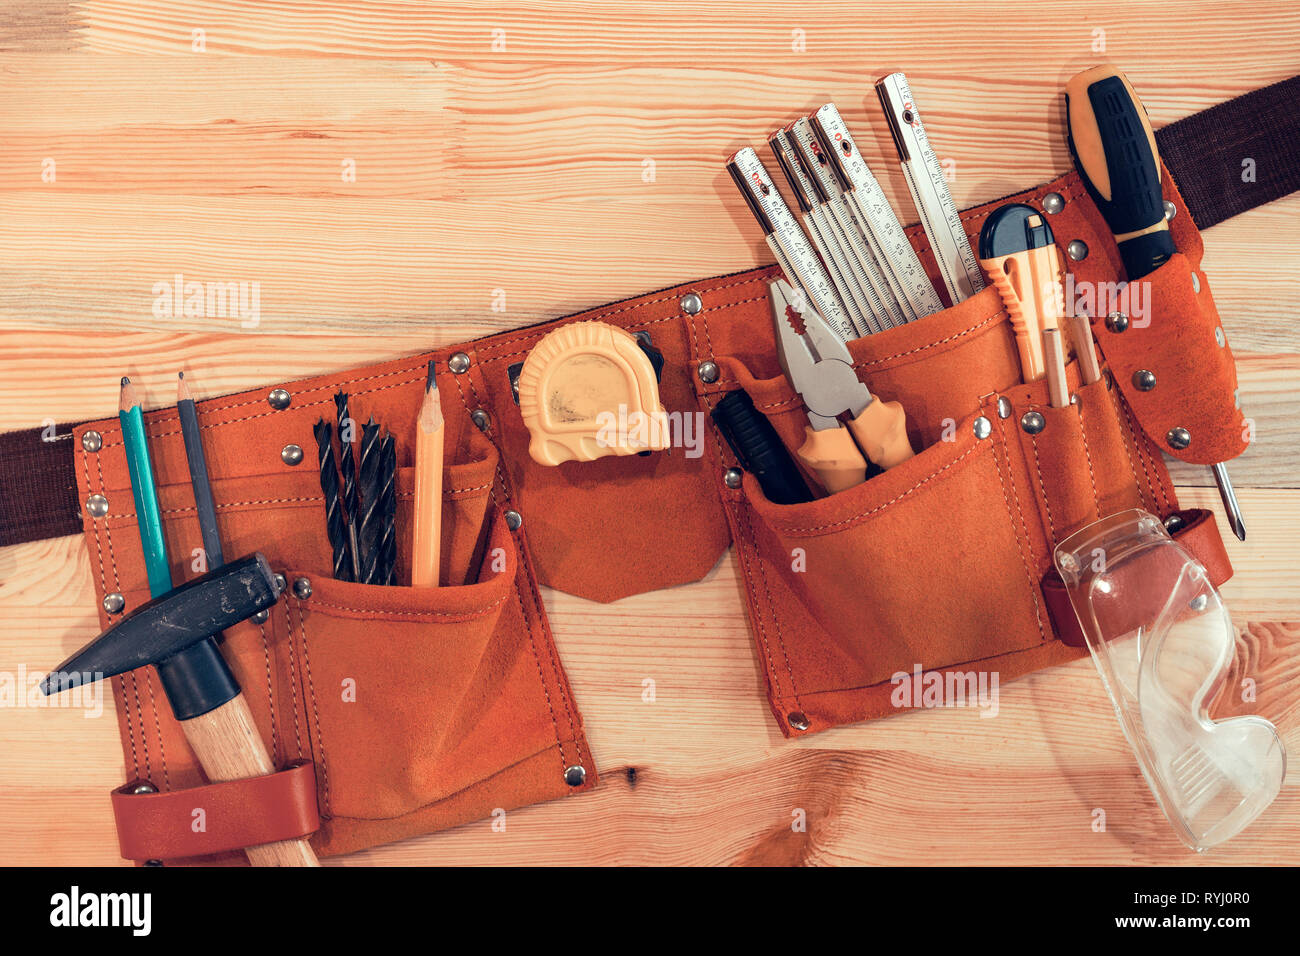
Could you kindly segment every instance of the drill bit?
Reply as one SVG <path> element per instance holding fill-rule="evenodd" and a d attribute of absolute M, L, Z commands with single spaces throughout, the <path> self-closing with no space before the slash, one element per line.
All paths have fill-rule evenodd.
<path fill-rule="evenodd" d="M 340 446 L 340 467 L 343 482 L 342 493 L 342 502 L 347 522 L 347 535 L 349 559 L 353 570 L 353 580 L 360 580 L 360 559 L 357 542 L 358 497 L 355 460 L 353 454 L 353 442 L 355 425 L 350 416 L 348 394 L 340 390 L 334 397 Z"/>
<path fill-rule="evenodd" d="M 332 442 L 332 426 L 321 417 L 313 429 L 317 443 L 321 486 L 325 498 L 327 533 L 333 552 L 333 574 L 336 579 L 346 581 L 354 580 L 350 561 L 347 553 L 346 536 L 339 498 L 339 485 Z"/>
<path fill-rule="evenodd" d="M 364 583 L 378 583 L 377 568 L 380 555 L 379 548 L 383 522 L 381 497 L 383 486 L 383 456 L 380 438 L 380 428 L 372 417 L 362 428 L 359 473 L 360 518 L 357 522 L 358 527 L 357 536 L 360 558 L 361 573 L 357 581 Z"/>
<path fill-rule="evenodd" d="M 395 442 L 391 433 L 385 432 L 381 443 L 382 465 L 382 476 L 380 502 L 382 521 L 379 551 L 379 559 L 376 583 L 390 585 L 395 584 L 395 567 L 397 550 L 395 532 L 395 510 L 396 506 L 395 475 L 396 469 Z"/>

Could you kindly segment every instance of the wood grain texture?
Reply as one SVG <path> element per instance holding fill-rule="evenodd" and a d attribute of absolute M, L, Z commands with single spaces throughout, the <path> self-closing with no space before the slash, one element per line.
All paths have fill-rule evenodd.
<path fill-rule="evenodd" d="M 1137 86 L 1156 126 L 1296 72 L 1300 16 L 1292 3 L 1131 3 L 823 3 L 657 3 L 451 4 L 315 0 L 279 3 L 44 0 L 14 4 L 0 31 L 0 430 L 111 413 L 120 373 L 130 373 L 153 405 L 168 403 L 180 368 L 214 395 L 363 364 L 549 318 L 693 278 L 751 267 L 770 257 L 720 164 L 726 154 L 813 106 L 835 99 L 900 212 L 910 209 L 870 87 L 877 73 L 906 69 L 941 157 L 957 162 L 953 191 L 960 206 L 990 200 L 1068 169 L 1059 96 L 1064 79 L 1095 60 L 1096 30 Z M 1300 783 L 1293 769 L 1277 802 L 1246 833 L 1203 858 L 1182 850 L 1142 781 L 1088 660 L 1002 685 L 996 718 L 963 709 L 911 714 L 785 742 L 766 707 L 730 554 L 700 583 L 601 606 L 552 592 L 545 601 L 603 779 L 595 792 L 509 813 L 503 833 L 486 821 L 325 862 L 553 864 L 884 863 L 1300 863 Z M 1293 291 L 1300 199 L 1295 195 L 1208 231 L 1204 266 L 1240 365 L 1242 406 L 1256 424 L 1257 442 L 1231 467 L 1251 534 L 1243 545 L 1227 533 L 1207 469 L 1174 467 L 1183 505 L 1214 509 L 1237 573 L 1223 590 L 1241 632 L 1231 685 L 1255 677 L 1261 713 L 1278 723 L 1293 754 L 1300 740 L 1300 572 L 1293 529 L 1300 520 L 1295 422 L 1300 421 L 1300 310 Z M 125 778 L 111 698 L 99 712 L 47 705 L 0 707 L 0 863 L 120 864 L 107 793 Z M 81 538 L 0 549 L 0 671 L 38 673 L 95 636 L 91 567 Z M 155 316 L 153 285 L 180 273 L 194 279 L 260 282 L 260 321 Z M 1106 832 L 1091 830 L 1095 809 L 1106 810 Z M 355 183 L 341 178 L 343 160 L 355 162 Z M 192 29 L 204 30 L 205 51 L 194 52 Z"/>

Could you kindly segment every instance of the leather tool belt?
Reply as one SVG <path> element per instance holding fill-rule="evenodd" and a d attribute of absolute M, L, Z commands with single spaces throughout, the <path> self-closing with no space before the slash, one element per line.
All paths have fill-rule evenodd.
<path fill-rule="evenodd" d="M 150 667 L 113 679 L 129 784 L 112 799 L 126 858 L 234 863 L 240 846 L 309 834 L 320 855 L 336 855 L 594 787 L 598 775 L 539 595 L 541 585 L 600 602 L 701 579 L 731 545 L 739 558 L 754 645 L 774 717 L 786 737 L 895 713 L 895 673 L 995 671 L 1005 680 L 1083 655 L 1082 639 L 1050 560 L 1054 544 L 1101 515 L 1134 507 L 1182 519 L 1176 535 L 1220 584 L 1233 573 L 1211 515 L 1181 510 L 1161 453 L 1200 464 L 1231 460 L 1245 448 L 1235 366 L 1201 262 L 1201 229 L 1300 187 L 1297 78 L 1187 118 L 1158 132 L 1177 255 L 1145 280 L 1145 307 L 1159 334 L 1112 331 L 1101 314 L 1092 319 L 1105 370 L 1103 380 L 1081 387 L 1075 362 L 1068 368 L 1073 405 L 1049 408 L 1045 382 L 1022 385 L 1012 327 L 993 287 L 935 315 L 849 343 L 856 369 L 877 396 L 904 403 L 915 457 L 857 487 L 804 504 L 771 504 L 752 478 L 725 480 L 736 459 L 709 422 L 699 458 L 680 449 L 545 467 L 533 462 L 508 373 L 549 330 L 588 318 L 646 334 L 665 359 L 659 393 L 668 412 L 707 414 L 728 391 L 743 387 L 792 450 L 802 441 L 803 407 L 776 364 L 767 288 L 775 266 L 700 280 L 557 320 L 390 362 L 200 402 L 199 413 L 227 554 L 260 550 L 292 582 L 265 623 L 247 622 L 227 632 L 224 650 L 281 773 L 208 787 Z M 342 388 L 358 421 L 373 415 L 397 434 L 413 434 L 429 359 L 434 359 L 447 422 L 442 584 L 436 591 L 335 581 L 317 470 L 281 460 L 286 444 L 313 449 L 312 426 Z M 129 610 L 149 598 L 120 429 L 116 418 L 59 427 L 71 441 L 41 442 L 39 429 L 0 436 L 5 495 L 0 503 L 0 545 L 80 532 L 87 541 L 97 597 L 121 593 Z M 1061 245 L 1081 239 L 1089 254 L 1067 264 L 1077 283 L 1115 283 L 1122 270 L 1112 237 L 1075 174 L 963 212 L 968 235 L 1003 201 L 1062 206 L 1048 220 Z M 175 409 L 146 414 L 170 553 L 186 557 L 200 539 Z M 397 527 L 410 527 L 413 448 L 399 446 Z M 182 825 L 197 798 L 237 808 L 201 835 Z M 907 231 L 933 280 L 938 271 L 922 230 Z M 1142 393 L 1131 382 L 1137 369 L 1154 370 L 1160 387 Z M 1255 157 L 1260 181 L 1240 183 L 1240 156 Z M 1176 425 L 1194 436 L 1188 448 L 1171 448 L 1165 436 Z M 1032 435 L 1019 423 L 1032 410 L 1047 424 Z M 108 499 L 102 517 L 82 506 L 93 494 Z"/>

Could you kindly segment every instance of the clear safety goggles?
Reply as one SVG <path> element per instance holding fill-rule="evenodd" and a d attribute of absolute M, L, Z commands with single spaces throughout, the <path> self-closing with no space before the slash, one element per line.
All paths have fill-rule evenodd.
<path fill-rule="evenodd" d="M 1202 565 L 1170 536 L 1159 518 L 1139 509 L 1113 514 L 1073 534 L 1056 548 L 1055 559 L 1094 662 L 1146 780 L 1168 820 L 1186 845 L 1201 852 L 1229 839 L 1255 819 L 1277 797 L 1285 772 L 1285 752 L 1273 723 L 1253 715 L 1211 721 L 1208 708 L 1222 688 L 1234 659 L 1235 633 L 1228 611 Z"/>

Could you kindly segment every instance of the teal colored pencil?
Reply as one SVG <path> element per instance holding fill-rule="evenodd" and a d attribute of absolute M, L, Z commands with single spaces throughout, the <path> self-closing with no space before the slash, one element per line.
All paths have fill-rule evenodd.
<path fill-rule="evenodd" d="M 161 516 L 141 407 L 129 378 L 122 377 L 119 413 L 142 546 L 151 596 L 158 597 L 171 590 L 172 584 L 170 567 L 162 527 Z"/>

